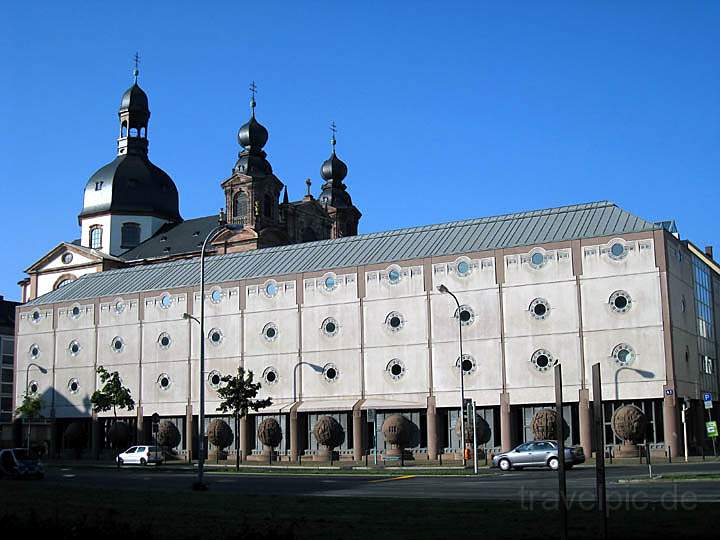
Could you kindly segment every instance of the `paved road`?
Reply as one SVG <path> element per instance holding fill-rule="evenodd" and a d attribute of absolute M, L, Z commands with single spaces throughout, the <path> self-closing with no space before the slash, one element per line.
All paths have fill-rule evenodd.
<path fill-rule="evenodd" d="M 213 491 L 225 491 L 245 494 L 353 497 L 428 498 L 440 497 L 473 500 L 499 500 L 518 501 L 526 505 L 557 500 L 557 474 L 547 470 L 528 470 L 488 474 L 475 477 L 437 476 L 415 476 L 410 470 L 395 477 L 362 476 L 273 474 L 247 474 L 209 473 L 207 477 Z M 720 502 L 720 485 L 717 481 L 703 480 L 688 482 L 618 483 L 619 478 L 647 478 L 647 468 L 643 466 L 616 466 L 607 469 L 609 504 L 648 502 L 659 502 L 679 508 L 699 502 Z M 179 490 L 188 489 L 195 477 L 190 471 L 170 471 L 152 467 L 129 467 L 119 470 L 69 467 L 61 469 L 49 468 L 45 481 L 48 487 L 74 485 L 126 489 L 138 489 Z M 568 472 L 568 498 L 571 503 L 590 504 L 595 496 L 595 468 L 577 468 Z M 720 473 L 720 462 L 679 465 L 662 464 L 653 467 L 653 473 Z"/>

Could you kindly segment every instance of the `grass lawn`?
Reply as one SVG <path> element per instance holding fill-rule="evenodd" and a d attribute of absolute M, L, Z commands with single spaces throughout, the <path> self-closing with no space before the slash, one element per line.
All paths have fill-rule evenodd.
<path fill-rule="evenodd" d="M 44 482 L 23 482 L 4 480 L 0 482 L 0 528 L 4 537 L 11 532 L 39 537 L 111 539 L 140 538 L 144 540 L 198 538 L 220 540 L 227 538 L 279 539 L 446 538 L 502 538 L 523 539 L 559 537 L 557 511 L 538 502 L 533 509 L 521 509 L 517 502 L 379 499 L 280 496 L 249 496 L 208 491 L 203 493 L 144 490 L 104 490 L 96 488 L 65 487 L 62 492 L 50 491 Z M 720 517 L 720 505 L 697 505 L 693 510 L 669 511 L 651 505 L 643 510 L 618 510 L 610 518 L 610 538 L 702 537 Z M 596 539 L 599 523 L 596 513 L 574 508 L 569 515 L 570 538 Z"/>

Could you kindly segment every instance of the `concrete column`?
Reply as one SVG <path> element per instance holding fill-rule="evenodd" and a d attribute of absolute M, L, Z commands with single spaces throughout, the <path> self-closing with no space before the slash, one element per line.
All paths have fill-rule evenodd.
<path fill-rule="evenodd" d="M 93 459 L 99 459 L 99 424 L 97 414 L 93 412 L 91 419 L 91 454 Z"/>
<path fill-rule="evenodd" d="M 579 392 L 579 419 L 580 443 L 587 458 L 590 458 L 592 454 L 592 428 L 593 424 L 590 411 L 589 393 L 589 389 L 581 389 Z"/>
<path fill-rule="evenodd" d="M 510 399 L 508 393 L 505 392 L 500 395 L 500 419 L 501 441 L 501 451 L 506 452 L 512 449 L 511 417 Z"/>
<path fill-rule="evenodd" d="M 290 450 L 290 460 L 293 464 L 297 462 L 299 453 L 299 441 L 298 418 L 297 408 L 301 404 L 296 402 L 290 409 L 290 432 L 289 436 Z"/>
<path fill-rule="evenodd" d="M 434 396 L 430 396 L 427 400 L 426 429 L 427 427 L 427 445 L 428 457 L 430 460 L 434 460 L 438 459 L 438 453 L 437 420 L 437 415 Z"/>
<path fill-rule="evenodd" d="M 145 442 L 144 436 L 143 407 L 139 405 L 136 410 L 137 415 L 136 426 L 136 430 L 137 444 L 144 444 Z"/>
<path fill-rule="evenodd" d="M 673 457 L 680 455 L 682 451 L 680 447 L 680 442 L 682 438 L 678 436 L 678 419 L 677 402 L 674 395 L 670 396 L 665 395 L 663 403 L 663 419 L 664 439 L 666 448 L 669 446 Z"/>
<path fill-rule="evenodd" d="M 192 405 L 186 405 L 186 437 L 187 458 L 188 462 L 191 462 L 193 457 L 192 453 L 193 437 L 194 433 L 193 424 L 193 414 Z"/>
<path fill-rule="evenodd" d="M 248 459 L 249 455 L 249 435 L 250 423 L 249 418 L 247 416 L 240 418 L 240 449 L 243 462 Z"/>
<path fill-rule="evenodd" d="M 357 403 L 352 412 L 353 416 L 353 459 L 357 462 L 362 461 L 364 452 L 363 434 L 366 430 L 366 422 L 360 407 L 360 403 Z"/>

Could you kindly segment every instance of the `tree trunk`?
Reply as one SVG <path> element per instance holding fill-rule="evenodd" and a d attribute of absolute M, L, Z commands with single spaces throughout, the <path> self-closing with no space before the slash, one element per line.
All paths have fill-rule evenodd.
<path fill-rule="evenodd" d="M 237 414 L 235 414 L 235 429 L 236 451 L 236 472 L 239 472 L 240 456 L 240 448 L 239 425 L 239 418 Z"/>

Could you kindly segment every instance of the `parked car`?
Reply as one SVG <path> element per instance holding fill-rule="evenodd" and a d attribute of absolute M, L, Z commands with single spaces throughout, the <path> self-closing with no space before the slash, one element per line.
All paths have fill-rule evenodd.
<path fill-rule="evenodd" d="M 8 449 L 0 450 L 0 476 L 6 476 L 14 478 L 44 478 L 44 468 L 42 464 L 35 453 L 24 448 Z"/>
<path fill-rule="evenodd" d="M 133 446 L 118 455 L 116 460 L 121 464 L 136 464 L 145 465 L 149 463 L 154 463 L 159 464 L 163 462 L 163 453 L 162 449 L 156 446 Z"/>
<path fill-rule="evenodd" d="M 513 469 L 521 469 L 525 467 L 548 467 L 553 470 L 557 470 L 559 466 L 558 451 L 558 446 L 556 441 L 533 441 L 520 445 L 508 452 L 498 454 L 493 457 L 492 465 L 503 471 L 507 471 Z M 583 463 L 585 459 L 584 453 L 582 447 L 565 447 L 565 460 L 566 468 L 570 469 L 577 464 Z"/>

